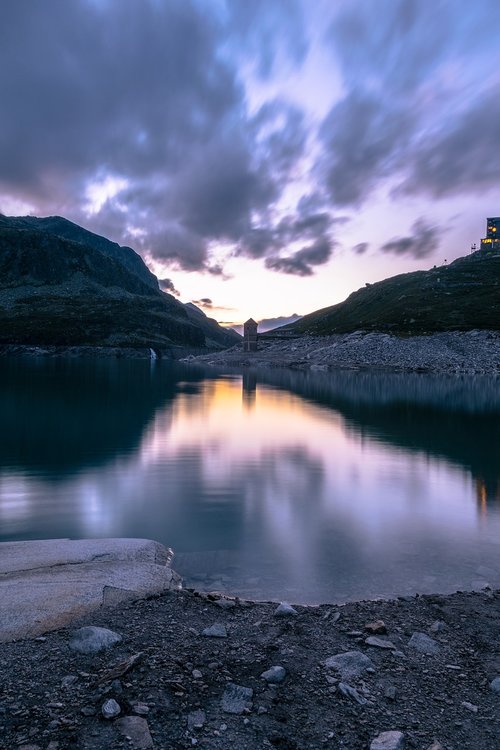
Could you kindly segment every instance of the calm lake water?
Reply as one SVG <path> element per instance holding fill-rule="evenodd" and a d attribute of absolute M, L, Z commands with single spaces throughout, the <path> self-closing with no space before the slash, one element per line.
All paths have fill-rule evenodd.
<path fill-rule="evenodd" d="M 315 602 L 398 595 L 500 585 L 500 381 L 493 377 L 459 378 L 416 375 L 271 371 L 267 373 L 221 374 L 192 367 L 135 361 L 50 361 L 29 359 L 0 362 L 0 541 L 63 537 L 80 538 L 124 536 L 153 538 L 175 549 L 174 567 L 185 577 L 185 584 L 207 589 L 224 590 L 250 597 Z"/>

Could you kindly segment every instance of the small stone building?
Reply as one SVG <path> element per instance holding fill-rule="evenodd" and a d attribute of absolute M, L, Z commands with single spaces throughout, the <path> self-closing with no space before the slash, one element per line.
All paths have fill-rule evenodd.
<path fill-rule="evenodd" d="M 257 340 L 258 336 L 257 332 L 258 324 L 251 318 L 244 323 L 244 326 L 243 351 L 248 352 L 257 351 Z"/>

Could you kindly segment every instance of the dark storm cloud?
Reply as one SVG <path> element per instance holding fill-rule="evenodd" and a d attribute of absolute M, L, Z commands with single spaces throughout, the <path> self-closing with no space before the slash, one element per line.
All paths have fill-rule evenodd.
<path fill-rule="evenodd" d="M 368 250 L 370 246 L 368 242 L 362 242 L 357 244 L 352 248 L 352 249 L 354 253 L 360 255 L 364 254 Z"/>
<path fill-rule="evenodd" d="M 279 327 L 295 322 L 303 317 L 297 314 L 293 314 L 289 316 L 281 316 L 273 318 L 268 318 L 260 320 L 258 322 L 259 331 L 262 333 L 273 329 Z"/>
<path fill-rule="evenodd" d="M 176 288 L 172 280 L 168 278 L 159 279 L 159 283 L 160 287 L 163 291 L 167 292 L 175 296 L 180 296 L 180 292 Z"/>
<path fill-rule="evenodd" d="M 412 234 L 406 237 L 394 238 L 380 247 L 382 252 L 397 255 L 407 255 L 416 259 L 421 259 L 429 256 L 438 248 L 440 240 L 439 236 L 441 232 L 439 228 L 428 224 L 424 219 L 419 219 L 412 225 Z"/>
<path fill-rule="evenodd" d="M 201 270 L 224 276 L 222 267 L 210 261 L 210 243 L 217 241 L 233 243 L 236 251 L 259 257 L 277 252 L 271 241 L 255 252 L 242 240 L 254 231 L 270 231 L 269 212 L 286 187 L 307 143 L 302 111 L 282 100 L 268 102 L 250 118 L 236 62 L 244 47 L 253 54 L 262 76 L 272 71 L 275 55 L 285 55 L 296 63 L 302 59 L 306 48 L 299 1 L 287 0 L 277 5 L 256 1 L 223 3 L 208 12 L 206 3 L 195 0 L 97 2 L 89 0 L 33 0 L 29 4 L 6 0 L 2 5 L 0 32 L 0 94 L 4 115 L 0 120 L 0 192 L 34 204 L 38 213 L 60 212 L 153 258 L 187 270 Z M 116 190 L 89 213 L 89 187 L 106 184 L 111 176 L 117 184 Z M 279 44 L 272 39 L 279 27 Z"/>
<path fill-rule="evenodd" d="M 305 247 L 289 256 L 283 257 L 270 257 L 266 259 L 266 267 L 272 270 L 279 271 L 288 274 L 300 276 L 311 276 L 314 272 L 314 267 L 325 263 L 330 259 L 332 252 L 332 243 L 326 238 L 321 238 L 308 247 Z"/>
<path fill-rule="evenodd" d="M 345 0 L 328 33 L 328 44 L 341 69 L 345 93 L 328 114 L 319 133 L 323 151 L 318 172 L 336 205 L 358 207 L 385 181 L 404 183 L 402 189 L 408 192 L 436 195 L 482 189 L 497 184 L 500 147 L 500 130 L 496 125 L 500 108 L 498 93 L 500 82 L 494 62 L 497 51 L 497 30 L 500 23 L 500 4 L 495 0 L 484 0 L 459 6 L 451 0 L 426 3 L 419 0 Z"/>
<path fill-rule="evenodd" d="M 200 307 L 207 308 L 211 308 L 213 307 L 213 303 L 211 299 L 209 298 L 202 298 L 198 300 L 192 300 L 192 303 Z"/>

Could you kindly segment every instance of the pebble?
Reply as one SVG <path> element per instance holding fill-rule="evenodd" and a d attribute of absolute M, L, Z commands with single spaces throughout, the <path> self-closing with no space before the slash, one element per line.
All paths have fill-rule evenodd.
<path fill-rule="evenodd" d="M 206 715 L 203 710 L 199 709 L 191 712 L 188 714 L 187 719 L 188 730 L 192 731 L 194 729 L 201 729 L 206 722 Z"/>
<path fill-rule="evenodd" d="M 431 626 L 430 625 L 429 632 L 434 633 L 439 633 L 443 632 L 448 629 L 446 623 L 442 622 L 444 621 L 437 620 Z"/>
<path fill-rule="evenodd" d="M 226 628 L 223 624 L 219 623 L 215 623 L 212 625 L 202 630 L 202 635 L 206 637 L 225 638 L 229 635 L 228 634 Z"/>
<path fill-rule="evenodd" d="M 368 701 L 363 697 L 360 694 L 356 689 L 350 685 L 346 683 L 340 682 L 338 686 L 339 691 L 346 697 L 350 698 L 356 702 L 361 705 L 365 705 Z"/>
<path fill-rule="evenodd" d="M 237 685 L 233 683 L 229 683 L 226 688 L 222 697 L 221 705 L 224 712 L 234 714 L 243 714 L 247 709 L 250 710 L 252 706 L 253 689 Z"/>
<path fill-rule="evenodd" d="M 396 646 L 392 642 L 388 640 L 379 638 L 375 636 L 370 636 L 364 640 L 367 645 L 383 649 L 396 650 Z"/>
<path fill-rule="evenodd" d="M 86 626 L 75 631 L 69 643 L 69 647 L 76 652 L 83 654 L 96 654 L 109 648 L 121 642 L 123 638 L 119 634 L 108 629 L 94 626 Z"/>
<path fill-rule="evenodd" d="M 74 675 L 67 675 L 62 678 L 61 683 L 61 687 L 67 689 L 69 688 L 77 682 L 78 678 L 78 676 Z"/>
<path fill-rule="evenodd" d="M 383 620 L 377 620 L 376 621 L 368 623 L 364 626 L 365 630 L 373 635 L 387 634 L 387 628 Z"/>
<path fill-rule="evenodd" d="M 359 677 L 369 668 L 374 669 L 374 665 L 369 657 L 359 651 L 350 651 L 348 652 L 340 653 L 328 658 L 324 663 L 327 668 L 334 669 L 340 673 L 343 679 L 350 679 Z"/>
<path fill-rule="evenodd" d="M 148 750 L 153 747 L 153 740 L 150 732 L 148 723 L 145 719 L 138 716 L 128 716 L 120 718 L 116 721 L 115 725 L 120 733 L 130 741 L 128 747 L 134 750 Z"/>
<path fill-rule="evenodd" d="M 297 616 L 298 614 L 297 610 L 288 603 L 283 600 L 274 611 L 274 617 L 284 617 Z"/>
<path fill-rule="evenodd" d="M 436 740 L 431 744 L 427 750 L 444 750 L 443 745 L 442 747 L 441 743 Z"/>
<path fill-rule="evenodd" d="M 500 676 L 497 676 L 491 681 L 490 685 L 490 689 L 495 693 L 500 695 Z"/>
<path fill-rule="evenodd" d="M 388 699 L 392 701 L 396 700 L 397 691 L 395 687 L 393 686 L 387 686 L 384 692 L 384 696 Z"/>
<path fill-rule="evenodd" d="M 440 646 L 436 641 L 424 633 L 420 632 L 415 632 L 411 637 L 408 646 L 412 648 L 420 653 L 428 655 L 437 655 L 440 651 Z"/>
<path fill-rule="evenodd" d="M 477 713 L 478 711 L 478 706 L 471 703 L 467 701 L 463 701 L 461 705 L 465 708 L 473 713 Z"/>
<path fill-rule="evenodd" d="M 267 682 L 273 684 L 277 684 L 283 682 L 286 676 L 286 670 L 281 666 L 273 666 L 262 673 L 260 676 L 263 679 Z"/>
<path fill-rule="evenodd" d="M 223 609 L 230 609 L 235 607 L 236 605 L 235 601 L 230 599 L 220 599 L 215 602 L 217 606 Z"/>
<path fill-rule="evenodd" d="M 378 735 L 372 742 L 370 746 L 370 750 L 403 750 L 404 746 L 404 733 L 397 731 L 386 731 Z"/>
<path fill-rule="evenodd" d="M 121 709 L 119 704 L 113 699 L 108 699 L 103 703 L 101 710 L 102 716 L 106 719 L 110 720 L 117 717 L 121 713 Z"/>
<path fill-rule="evenodd" d="M 147 715 L 150 711 L 150 709 L 148 705 L 142 702 L 137 702 L 132 704 L 132 709 L 134 714 L 141 716 L 143 716 Z"/>
<path fill-rule="evenodd" d="M 192 674 L 193 679 L 197 680 L 202 679 L 203 675 L 201 671 L 197 669 L 193 669 L 191 674 Z"/>

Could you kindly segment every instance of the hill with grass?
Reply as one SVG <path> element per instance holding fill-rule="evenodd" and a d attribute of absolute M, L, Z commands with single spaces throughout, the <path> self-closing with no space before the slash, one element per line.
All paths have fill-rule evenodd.
<path fill-rule="evenodd" d="M 233 345 L 240 337 L 234 332 L 228 332 L 213 321 L 208 341 L 204 328 L 175 297 L 160 290 L 155 276 L 148 270 L 141 257 L 130 248 L 123 248 L 60 217 L 39 218 L 0 216 L 0 344 L 153 348 L 167 350 L 173 347 L 200 348 L 222 348 Z"/>
<path fill-rule="evenodd" d="M 500 252 L 481 250 L 443 266 L 435 267 L 430 270 L 401 274 L 373 284 L 369 284 L 353 293 L 343 302 L 308 314 L 296 322 L 280 329 L 284 331 L 322 335 L 336 333 L 349 333 L 357 330 L 378 331 L 409 335 L 444 331 L 463 331 L 477 329 L 500 330 Z"/>

